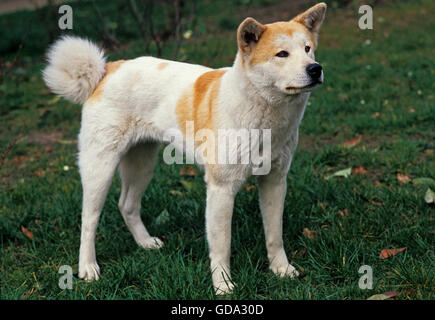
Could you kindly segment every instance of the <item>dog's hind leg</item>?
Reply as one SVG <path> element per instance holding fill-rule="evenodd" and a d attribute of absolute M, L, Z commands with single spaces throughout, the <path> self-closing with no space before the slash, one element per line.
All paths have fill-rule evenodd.
<path fill-rule="evenodd" d="M 95 239 L 96 231 L 101 212 L 114 174 L 119 161 L 119 156 L 118 152 L 109 147 L 105 147 L 94 142 L 90 139 L 84 139 L 80 136 L 80 143 L 79 164 L 83 190 L 82 224 L 81 231 L 81 238 L 79 264 L 79 277 L 88 280 L 98 280 L 99 276 L 99 267 L 96 260 L 95 245 Z"/>
<path fill-rule="evenodd" d="M 150 236 L 142 221 L 140 216 L 141 200 L 142 195 L 149 183 L 152 177 L 158 151 L 159 144 L 154 142 L 145 142 L 132 147 L 122 158 L 120 164 L 120 175 L 122 182 L 122 190 L 119 202 L 119 208 L 125 221 L 135 240 L 141 247 L 155 249 L 160 248 L 163 244 L 161 240 L 155 237 Z"/>

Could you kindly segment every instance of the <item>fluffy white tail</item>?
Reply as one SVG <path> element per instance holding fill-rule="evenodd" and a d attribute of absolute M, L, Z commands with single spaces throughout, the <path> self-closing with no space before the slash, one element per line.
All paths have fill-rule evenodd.
<path fill-rule="evenodd" d="M 75 103 L 84 103 L 91 94 L 104 75 L 106 61 L 103 50 L 88 40 L 75 37 L 65 36 L 54 43 L 48 51 L 48 65 L 43 72 L 43 77 L 46 84 L 53 92 Z"/>

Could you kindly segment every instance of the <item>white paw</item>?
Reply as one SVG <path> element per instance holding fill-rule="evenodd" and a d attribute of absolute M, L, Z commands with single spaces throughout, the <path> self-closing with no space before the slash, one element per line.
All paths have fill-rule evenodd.
<path fill-rule="evenodd" d="M 100 269 L 96 261 L 92 263 L 82 264 L 79 265 L 79 275 L 78 273 L 79 278 L 84 279 L 88 281 L 99 280 Z"/>
<path fill-rule="evenodd" d="M 288 265 L 278 266 L 271 266 L 270 269 L 277 275 L 281 277 L 287 277 L 292 278 L 290 279 L 296 278 L 299 276 L 299 272 L 290 264 L 286 264 Z"/>
<path fill-rule="evenodd" d="M 214 287 L 216 295 L 227 295 L 232 293 L 234 286 L 234 285 L 232 282 L 228 281 L 223 281 L 221 282 L 220 282 L 216 285 Z"/>
<path fill-rule="evenodd" d="M 146 249 L 158 249 L 162 247 L 163 245 L 163 243 L 159 238 L 155 237 L 149 237 L 145 239 L 144 239 L 137 243 L 143 248 Z"/>

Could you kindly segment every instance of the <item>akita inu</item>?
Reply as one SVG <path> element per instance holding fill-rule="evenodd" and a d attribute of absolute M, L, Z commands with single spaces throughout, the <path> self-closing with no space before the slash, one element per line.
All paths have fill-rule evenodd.
<path fill-rule="evenodd" d="M 298 129 L 311 91 L 323 81 L 322 68 L 314 59 L 318 33 L 325 16 L 326 4 L 320 3 L 289 21 L 263 25 L 252 18 L 245 19 L 237 29 L 238 51 L 233 66 L 215 70 L 202 66 L 146 57 L 107 63 L 101 49 L 87 40 L 71 37 L 65 37 L 56 42 L 48 52 L 48 65 L 43 73 L 46 84 L 55 93 L 73 102 L 83 104 L 81 129 L 79 135 L 79 166 L 83 189 L 81 240 L 79 263 L 79 277 L 90 280 L 98 279 L 100 270 L 97 264 L 94 241 L 99 217 L 112 179 L 118 166 L 122 183 L 119 209 L 136 242 L 143 248 L 160 248 L 163 243 L 158 238 L 150 236 L 140 217 L 141 196 L 151 179 L 159 147 L 167 130 L 176 130 L 186 138 L 185 124 L 192 120 L 197 131 L 205 128 L 215 132 L 219 129 L 271 129 L 271 171 L 266 175 L 258 176 L 260 205 L 262 214 L 270 269 L 279 276 L 295 277 L 299 274 L 287 259 L 282 240 L 282 221 L 287 175 L 298 140 Z M 206 227 L 213 284 L 217 294 L 229 293 L 233 286 L 230 275 L 230 255 L 231 221 L 235 195 L 242 184 L 252 173 L 252 164 L 211 164 L 205 161 L 204 168 L 207 187 Z"/>

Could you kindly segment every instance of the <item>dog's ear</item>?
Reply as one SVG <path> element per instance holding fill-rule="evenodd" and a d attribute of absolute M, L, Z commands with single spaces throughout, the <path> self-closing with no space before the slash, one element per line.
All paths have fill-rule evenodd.
<path fill-rule="evenodd" d="M 320 28 L 324 19 L 327 6 L 325 3 L 319 3 L 302 13 L 297 16 L 291 20 L 302 24 L 311 32 L 317 35 Z"/>
<path fill-rule="evenodd" d="M 266 27 L 254 19 L 249 17 L 242 22 L 238 28 L 237 35 L 238 45 L 240 50 L 246 53 L 249 53 L 259 40 Z"/>

